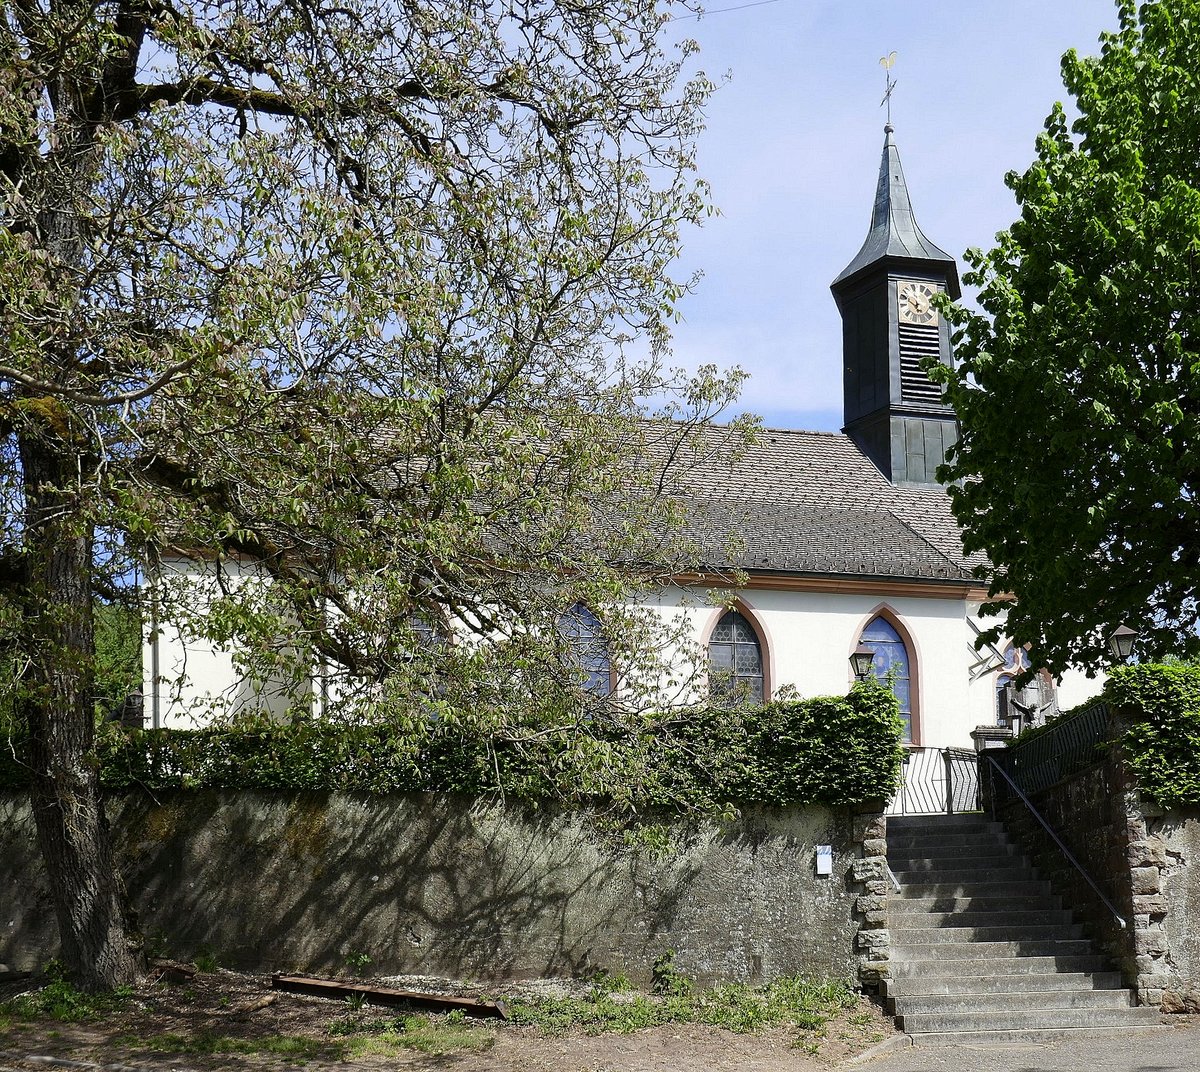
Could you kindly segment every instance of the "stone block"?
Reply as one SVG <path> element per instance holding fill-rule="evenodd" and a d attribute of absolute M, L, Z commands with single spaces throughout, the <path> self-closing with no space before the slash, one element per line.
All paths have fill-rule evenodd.
<path fill-rule="evenodd" d="M 887 877 L 886 864 L 883 857 L 872 857 L 853 861 L 851 868 L 852 876 L 855 881 L 866 882 Z"/>
<path fill-rule="evenodd" d="M 886 896 L 890 889 L 890 880 L 883 878 L 867 880 L 863 885 L 865 893 L 876 896 Z"/>
<path fill-rule="evenodd" d="M 1126 848 L 1126 861 L 1130 867 L 1161 867 L 1167 863 L 1161 840 L 1157 838 L 1153 838 L 1129 843 Z"/>
<path fill-rule="evenodd" d="M 861 895 L 856 899 L 855 906 L 858 911 L 863 912 L 873 912 L 886 910 L 887 904 L 887 898 L 882 896 L 870 895 Z"/>
<path fill-rule="evenodd" d="M 861 949 L 876 949 L 890 946 L 890 932 L 885 929 L 876 929 L 874 930 L 859 930 L 856 939 L 856 946 Z"/>
<path fill-rule="evenodd" d="M 1151 988 L 1161 990 L 1178 988 L 1179 984 L 1178 978 L 1170 974 L 1157 973 L 1159 974 L 1139 975 L 1136 980 L 1139 987 Z"/>
<path fill-rule="evenodd" d="M 1187 1010 L 1181 996 L 1176 992 L 1172 990 L 1161 991 L 1160 1006 L 1164 1013 L 1173 1014 L 1185 1013 Z M 1143 992 L 1139 989 L 1139 995 Z"/>
<path fill-rule="evenodd" d="M 863 841 L 863 858 L 881 857 L 885 856 L 887 851 L 887 845 L 886 840 L 879 838 L 869 838 Z"/>
<path fill-rule="evenodd" d="M 886 838 L 886 821 L 884 816 L 880 815 L 856 816 L 854 829 L 856 837 L 861 840 L 882 839 Z"/>
<path fill-rule="evenodd" d="M 1162 930 L 1137 930 L 1134 935 L 1135 943 L 1135 951 L 1140 954 L 1160 955 L 1167 952 L 1168 948 L 1167 936 Z"/>
<path fill-rule="evenodd" d="M 1126 827 L 1126 837 L 1128 842 L 1133 842 L 1144 841 L 1147 836 L 1146 824 L 1140 816 L 1135 815 L 1127 818 Z"/>
<path fill-rule="evenodd" d="M 1189 988 L 1184 990 L 1167 989 L 1162 992 L 1161 999 L 1161 1007 L 1164 1013 L 1181 1014 L 1189 1014 L 1200 1013 L 1200 991 Z"/>
<path fill-rule="evenodd" d="M 1163 916 L 1169 911 L 1169 904 L 1166 898 L 1160 894 L 1140 894 L 1132 897 L 1132 906 L 1134 913 L 1145 914 L 1151 916 Z"/>
<path fill-rule="evenodd" d="M 861 925 L 863 928 L 876 927 L 882 927 L 886 926 L 887 920 L 887 914 L 885 910 L 869 910 L 862 913 L 862 921 Z"/>
<path fill-rule="evenodd" d="M 1160 889 L 1160 880 L 1161 874 L 1158 867 L 1136 867 L 1130 869 L 1133 894 L 1157 894 Z"/>
<path fill-rule="evenodd" d="M 859 980 L 865 985 L 877 984 L 890 978 L 890 960 L 876 961 L 864 960 L 859 963 L 858 972 Z"/>

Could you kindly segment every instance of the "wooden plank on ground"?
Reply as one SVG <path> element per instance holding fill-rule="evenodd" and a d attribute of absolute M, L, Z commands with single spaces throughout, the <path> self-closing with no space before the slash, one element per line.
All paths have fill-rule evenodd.
<path fill-rule="evenodd" d="M 355 997 L 372 1004 L 391 1007 L 413 1007 L 445 1012 L 459 1010 L 471 1017 L 507 1018 L 507 1010 L 502 1002 L 406 990 L 364 983 L 323 979 L 307 976 L 276 973 L 272 976 L 271 987 L 283 991 L 340 1000 Z"/>

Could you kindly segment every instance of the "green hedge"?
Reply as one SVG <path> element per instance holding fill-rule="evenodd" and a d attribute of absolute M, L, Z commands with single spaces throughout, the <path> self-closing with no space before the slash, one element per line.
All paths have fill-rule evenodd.
<path fill-rule="evenodd" d="M 772 703 L 759 708 L 702 710 L 644 733 L 601 731 L 544 736 L 521 742 L 467 736 L 451 727 L 417 741 L 378 727 L 317 723 L 263 726 L 248 730 L 145 731 L 123 732 L 109 726 L 99 737 L 97 750 L 103 786 L 112 789 L 211 788 L 269 790 L 328 790 L 372 793 L 443 792 L 474 794 L 497 791 L 522 800 L 556 799 L 580 802 L 709 809 L 731 804 L 850 804 L 890 796 L 896 787 L 902 751 L 897 703 L 891 691 L 869 682 L 855 687 L 848 696 Z M 7 751 L 0 765 L 0 786 L 26 785 L 26 771 Z"/>
<path fill-rule="evenodd" d="M 1146 664 L 1118 668 L 1112 671 L 1104 691 L 1103 699 L 1122 711 L 1131 724 L 1124 737 L 1125 748 L 1140 791 L 1162 807 L 1200 806 L 1200 667 L 1186 663 Z"/>

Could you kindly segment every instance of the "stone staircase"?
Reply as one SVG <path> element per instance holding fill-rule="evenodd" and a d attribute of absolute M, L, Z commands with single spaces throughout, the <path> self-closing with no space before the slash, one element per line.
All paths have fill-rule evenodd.
<path fill-rule="evenodd" d="M 1061 1033 L 1110 1034 L 1159 1024 L 1159 1009 L 1134 1007 L 1132 993 L 1083 934 L 1081 927 L 1005 836 L 1002 826 L 978 815 L 888 817 L 888 862 L 902 889 L 889 897 L 888 919 L 891 936 L 891 978 L 884 983 L 884 997 L 899 1029 L 920 1039 L 1019 1033 L 1023 1037 Z"/>

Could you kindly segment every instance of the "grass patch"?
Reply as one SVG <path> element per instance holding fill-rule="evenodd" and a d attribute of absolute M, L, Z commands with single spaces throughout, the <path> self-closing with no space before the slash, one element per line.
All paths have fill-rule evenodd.
<path fill-rule="evenodd" d="M 102 994 L 90 994 L 79 990 L 64 977 L 61 966 L 51 962 L 46 971 L 49 981 L 39 989 L 16 997 L 0 1006 L 0 1020 L 16 1019 L 23 1020 L 49 1019 L 69 1023 L 76 1023 L 100 1020 L 124 1008 L 134 993 L 130 988 L 122 987 Z"/>
<path fill-rule="evenodd" d="M 390 1056 L 405 1048 L 434 1056 L 465 1051 L 484 1051 L 494 1044 L 494 1035 L 490 1030 L 470 1024 L 461 1012 L 455 1011 L 443 1016 L 410 1015 L 384 1019 L 351 1015 L 334 1022 L 329 1028 L 330 1034 L 347 1040 L 344 1044 L 347 1056 Z"/>
<path fill-rule="evenodd" d="M 193 1035 L 167 1033 L 142 1038 L 137 1044 L 140 1049 L 156 1052 L 200 1056 L 223 1054 L 267 1054 L 301 1060 L 320 1058 L 344 1059 L 346 1045 L 308 1037 L 275 1035 L 258 1038 L 235 1038 L 208 1032 L 201 1032 Z"/>
<path fill-rule="evenodd" d="M 219 966 L 217 955 L 213 951 L 206 949 L 200 949 L 195 954 L 192 961 L 198 972 L 208 974 L 214 973 L 218 970 Z"/>
<path fill-rule="evenodd" d="M 803 1031 L 818 1031 L 841 1010 L 855 1006 L 859 999 L 845 983 L 788 978 L 760 987 L 732 984 L 701 991 L 673 986 L 670 993 L 659 995 L 612 991 L 598 984 L 586 998 L 517 1000 L 508 1003 L 513 1022 L 535 1026 L 553 1036 L 576 1028 L 592 1035 L 610 1031 L 622 1033 L 670 1023 L 702 1023 L 745 1034 L 769 1027 L 789 1024 Z"/>

